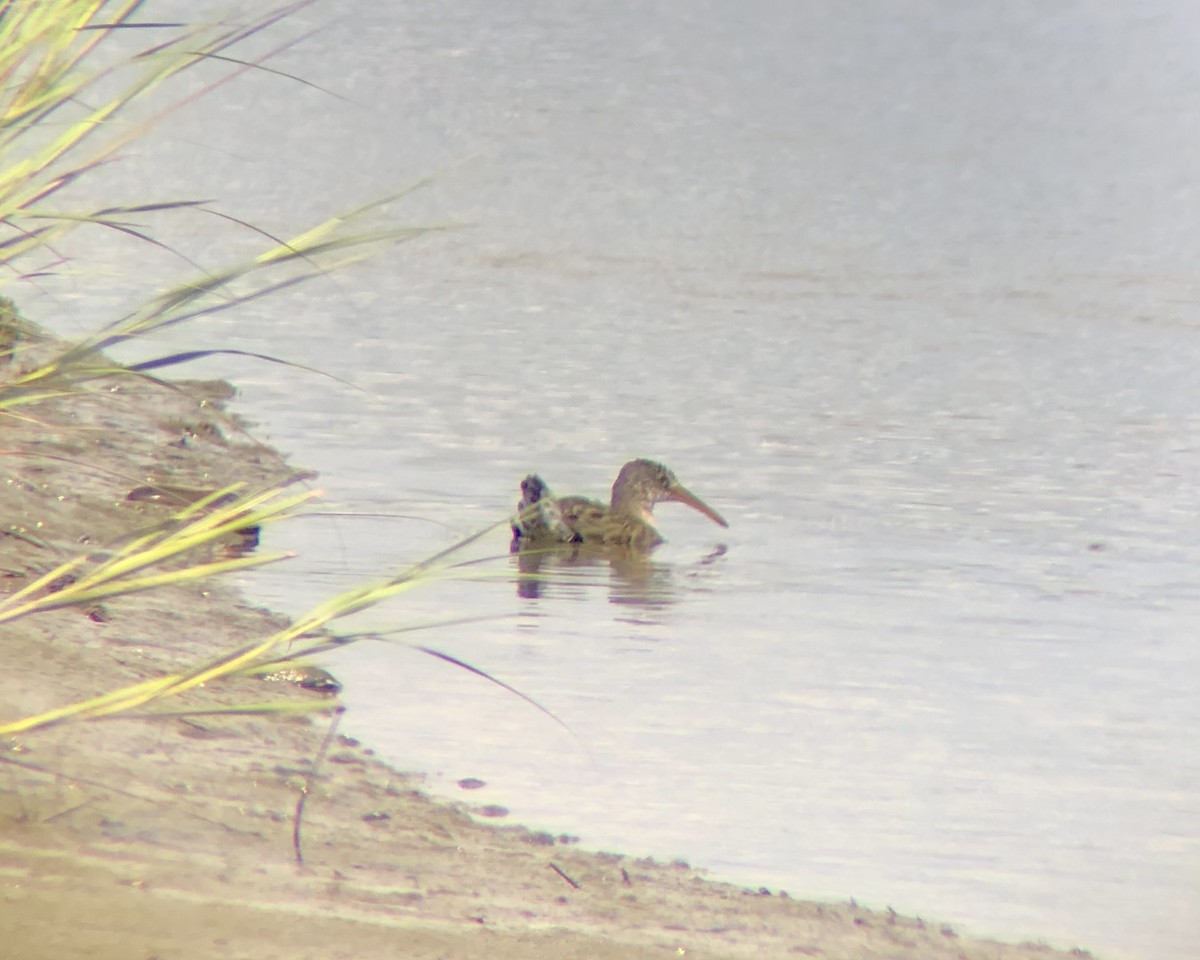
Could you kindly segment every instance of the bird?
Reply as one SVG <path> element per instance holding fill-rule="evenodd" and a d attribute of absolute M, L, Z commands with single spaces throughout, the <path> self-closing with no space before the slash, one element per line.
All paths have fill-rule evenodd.
<path fill-rule="evenodd" d="M 581 538 L 566 524 L 560 504 L 560 498 L 554 497 L 540 476 L 531 473 L 521 481 L 521 498 L 517 505 L 517 514 L 512 523 L 513 541 L 514 547 L 522 541 L 581 542 Z M 562 498 L 574 501 L 584 498 Z"/>
<path fill-rule="evenodd" d="M 637 459 L 624 464 L 614 483 L 609 504 L 578 496 L 555 497 L 538 474 L 527 475 L 521 483 L 521 496 L 512 525 L 513 536 L 512 549 L 516 551 L 527 545 L 548 546 L 557 543 L 578 543 L 629 548 L 646 552 L 664 541 L 653 523 L 652 510 L 656 503 L 670 501 L 683 503 L 697 510 L 722 527 L 728 527 L 727 521 L 717 512 L 680 484 L 672 471 L 660 463 L 645 459 Z"/>

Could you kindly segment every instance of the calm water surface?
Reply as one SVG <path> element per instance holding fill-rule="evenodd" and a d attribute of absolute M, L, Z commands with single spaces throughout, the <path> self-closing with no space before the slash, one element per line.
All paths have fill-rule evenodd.
<path fill-rule="evenodd" d="M 175 343 L 259 350 L 323 368 L 361 388 L 232 360 L 196 370 L 237 380 L 246 412 L 296 463 L 320 468 L 332 508 L 387 516 L 306 520 L 272 535 L 304 555 L 291 570 L 246 581 L 255 598 L 292 612 L 365 578 L 396 569 L 505 515 L 530 468 L 565 492 L 604 493 L 624 459 L 656 456 L 731 520 L 728 531 L 677 505 L 657 511 L 669 542 L 642 565 L 566 556 L 547 560 L 535 589 L 521 579 L 500 529 L 470 554 L 494 559 L 408 596 L 358 625 L 379 629 L 457 617 L 493 618 L 417 636 L 513 685 L 561 718 L 391 639 L 353 649 L 335 663 L 351 707 L 344 726 L 448 796 L 507 807 L 515 821 L 580 836 L 588 846 L 688 859 L 724 878 L 943 918 L 970 932 L 1090 947 L 1105 956 L 1184 959 L 1200 939 L 1200 644 L 1199 190 L 1200 14 L 1187 2 L 967 5 L 935 0 L 843 6 L 821 3 L 472 3 L 453 6 L 332 2 L 302 15 L 319 31 L 277 63 L 330 93 L 260 75 L 197 106 L 111 175 L 117 187 L 219 198 L 222 207 L 281 235 L 433 173 L 400 210 L 411 221 L 455 226 L 362 268 L 177 335 Z M 69 277 L 28 296 L 30 314 L 68 330 L 107 321 L 130 292 L 130 252 L 83 249 L 120 279 Z M 202 221 L 178 228 L 180 243 L 214 265 L 237 252 L 224 229 Z M 454 786 L 464 776 L 488 781 L 476 794 Z"/>

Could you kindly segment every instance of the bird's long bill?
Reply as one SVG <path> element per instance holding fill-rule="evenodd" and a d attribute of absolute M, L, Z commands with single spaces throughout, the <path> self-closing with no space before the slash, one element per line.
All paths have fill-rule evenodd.
<path fill-rule="evenodd" d="M 689 506 L 705 515 L 722 527 L 729 527 L 728 523 L 720 514 L 682 486 L 676 484 L 671 487 L 669 499 Z"/>

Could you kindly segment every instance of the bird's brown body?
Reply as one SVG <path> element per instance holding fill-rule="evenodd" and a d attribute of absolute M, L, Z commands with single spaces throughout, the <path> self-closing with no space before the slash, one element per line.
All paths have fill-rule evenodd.
<path fill-rule="evenodd" d="M 728 525 L 723 517 L 680 484 L 669 469 L 653 461 L 638 459 L 625 464 L 614 483 L 609 504 L 578 496 L 554 497 L 539 476 L 530 474 L 521 483 L 522 496 L 513 525 L 513 548 L 518 549 L 526 544 L 541 546 L 567 542 L 623 547 L 644 551 L 652 548 L 664 540 L 653 525 L 652 508 L 657 502 L 674 501 L 689 505 L 724 527 Z"/>

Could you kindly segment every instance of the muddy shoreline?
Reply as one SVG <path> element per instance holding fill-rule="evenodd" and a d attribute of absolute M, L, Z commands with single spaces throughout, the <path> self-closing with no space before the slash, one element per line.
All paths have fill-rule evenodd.
<path fill-rule="evenodd" d="M 462 810 L 422 795 L 419 779 L 390 769 L 354 740 L 336 738 L 313 780 L 302 823 L 303 866 L 293 856 L 295 809 L 329 726 L 327 716 L 288 718 L 118 719 L 70 724 L 6 740 L 0 784 L 0 940 L 11 958 L 271 958 L 400 956 L 413 958 L 826 957 L 994 960 L 1083 956 L 1087 953 L 969 939 L 947 924 L 838 904 L 815 903 L 709 881 L 690 868 L 585 851 L 548 835 L 476 823 Z M 232 427 L 218 408 L 232 393 L 226 384 L 188 383 L 178 389 L 130 380 L 95 382 L 81 393 L 24 407 L 3 420 L 0 561 L 0 591 L 11 592 L 88 544 L 106 544 L 165 518 L 168 507 L 151 499 L 126 499 L 131 490 L 148 483 L 214 488 L 239 479 L 261 486 L 293 472 L 280 456 Z M 217 580 L 198 587 L 172 587 L 105 602 L 100 609 L 58 611 L 1 626 L 0 723 L 168 672 L 278 629 L 282 621 Z M 203 692 L 216 704 L 327 697 L 289 685 L 243 680 Z M 0 368 L 0 383 L 29 356 Z"/>

